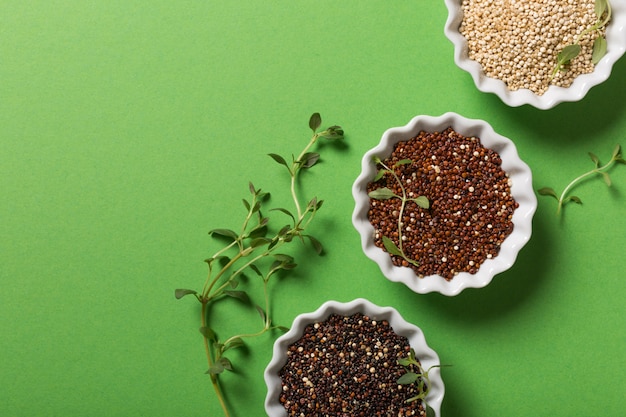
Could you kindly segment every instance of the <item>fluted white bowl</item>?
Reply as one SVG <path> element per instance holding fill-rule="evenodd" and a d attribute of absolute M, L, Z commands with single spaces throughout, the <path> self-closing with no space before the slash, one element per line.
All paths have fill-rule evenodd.
<path fill-rule="evenodd" d="M 439 357 L 436 352 L 429 347 L 421 329 L 405 320 L 394 307 L 381 307 L 363 298 L 358 298 L 349 302 L 328 301 L 323 304 L 315 311 L 298 315 L 294 320 L 290 330 L 275 341 L 272 358 L 265 371 L 264 376 L 267 387 L 267 396 L 265 400 L 265 410 L 269 417 L 287 417 L 287 412 L 279 400 L 282 387 L 282 383 L 278 373 L 287 362 L 287 351 L 289 346 L 302 337 L 305 328 L 310 324 L 323 321 L 333 314 L 348 316 L 358 313 L 368 316 L 372 320 L 387 320 L 395 333 L 408 339 L 409 343 L 415 352 L 415 356 L 420 362 L 423 369 L 429 370 L 428 375 L 431 384 L 426 401 L 434 411 L 437 417 L 441 417 L 441 406 L 445 389 L 439 367 L 431 368 L 436 365 L 440 367 Z"/>
<path fill-rule="evenodd" d="M 424 115 L 415 117 L 405 126 L 392 128 L 385 131 L 379 144 L 365 153 L 361 161 L 362 170 L 353 185 L 352 190 L 355 206 L 352 217 L 353 225 L 360 234 L 362 247 L 365 255 L 378 264 L 384 276 L 391 281 L 403 283 L 416 293 L 438 292 L 444 295 L 453 296 L 468 288 L 480 288 L 489 284 L 495 275 L 509 269 L 514 263 L 521 248 L 529 241 L 532 231 L 532 219 L 537 207 L 537 200 L 532 187 L 532 176 L 530 168 L 519 157 L 514 143 L 509 139 L 496 133 L 490 125 L 482 120 L 468 119 L 450 111 L 438 117 Z M 503 241 L 498 255 L 483 262 L 476 273 L 461 272 L 448 281 L 438 274 L 420 277 L 411 268 L 395 266 L 389 254 L 374 244 L 374 228 L 368 218 L 370 199 L 367 192 L 367 185 L 376 177 L 377 169 L 372 157 L 376 156 L 383 160 L 390 156 L 396 143 L 400 141 L 405 141 L 418 135 L 420 131 L 432 132 L 444 130 L 449 127 L 467 137 L 474 136 L 480 138 L 482 145 L 498 153 L 502 161 L 501 167 L 508 175 L 511 182 L 511 194 L 519 206 L 514 212 L 512 220 L 514 226 L 510 235 Z"/>
<path fill-rule="evenodd" d="M 486 76 L 480 64 L 468 57 L 468 47 L 466 38 L 460 33 L 460 26 L 463 19 L 463 12 L 461 6 L 461 0 L 444 0 L 448 10 L 448 15 L 444 30 L 445 35 L 454 44 L 454 60 L 457 66 L 466 71 L 471 75 L 478 90 L 483 92 L 496 94 L 504 103 L 512 107 L 516 107 L 527 104 L 543 110 L 552 108 L 562 102 L 572 102 L 582 100 L 590 89 L 608 79 L 610 75 L 614 64 L 626 51 L 626 1 L 620 0 L 611 0 L 612 18 L 606 30 L 607 50 L 606 55 L 596 64 L 593 73 L 579 75 L 568 88 L 552 86 L 542 95 L 538 95 L 527 89 L 522 89 L 514 91 L 509 90 L 503 81 Z"/>

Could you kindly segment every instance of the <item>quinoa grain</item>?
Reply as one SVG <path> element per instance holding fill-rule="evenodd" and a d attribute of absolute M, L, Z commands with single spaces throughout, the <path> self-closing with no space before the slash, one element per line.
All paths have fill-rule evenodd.
<path fill-rule="evenodd" d="M 510 90 L 528 89 L 539 95 L 543 95 L 550 85 L 569 87 L 578 75 L 593 72 L 594 68 L 591 58 L 593 44 L 599 33 L 595 31 L 582 36 L 579 42 L 582 51 L 569 65 L 566 71 L 559 71 L 552 79 L 552 72 L 556 65 L 558 53 L 566 46 L 572 43 L 578 35 L 595 22 L 597 18 L 594 9 L 595 0 L 462 0 L 463 19 L 459 31 L 467 38 L 469 58 L 479 63 L 487 76 L 502 80 Z"/>
<path fill-rule="evenodd" d="M 386 320 L 374 321 L 359 312 L 351 316 L 331 315 L 324 321 L 306 327 L 301 338 L 288 347 L 287 362 L 279 373 L 282 383 L 282 389 L 279 400 L 286 410 L 289 417 L 362 416 L 423 416 L 427 416 L 421 401 L 407 402 L 406 400 L 419 394 L 416 384 L 398 386 L 397 379 L 407 371 L 396 361 L 408 355 L 410 348 L 407 338 L 396 334 Z M 322 345 L 318 342 L 324 338 L 331 343 Z"/>
<path fill-rule="evenodd" d="M 401 164 L 394 168 L 396 174 L 404 184 L 406 191 L 427 197 L 430 203 L 430 209 L 423 209 L 412 203 L 408 203 L 400 220 L 403 250 L 407 257 L 418 262 L 419 266 L 411 265 L 400 256 L 390 255 L 394 265 L 412 268 L 419 277 L 436 274 L 450 280 L 461 271 L 475 274 L 484 261 L 498 255 L 502 243 L 513 230 L 512 216 L 518 206 L 510 192 L 510 180 L 501 166 L 502 161 L 498 153 L 483 146 L 478 137 L 466 137 L 449 128 L 441 132 L 420 132 L 416 137 L 397 143 L 391 155 L 383 162 L 390 167 L 400 160 L 411 159 L 411 164 Z M 375 244 L 384 250 L 382 237 L 386 236 L 399 246 L 398 217 L 401 203 L 399 199 L 378 200 L 370 198 L 369 220 L 375 229 L 374 238 Z M 397 195 L 401 195 L 400 187 L 391 175 L 386 175 L 376 182 L 368 184 L 367 193 L 379 188 L 387 187 Z M 406 183 L 405 178 L 414 178 L 410 184 Z"/>

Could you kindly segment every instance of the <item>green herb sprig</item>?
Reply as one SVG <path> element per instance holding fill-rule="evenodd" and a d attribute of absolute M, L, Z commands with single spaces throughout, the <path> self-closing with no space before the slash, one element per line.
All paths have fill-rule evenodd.
<path fill-rule="evenodd" d="M 559 196 L 553 188 L 545 187 L 538 190 L 538 194 L 555 198 L 558 202 L 557 210 L 557 214 L 561 212 L 563 206 L 570 201 L 578 204 L 582 204 L 582 200 L 578 197 L 573 195 L 568 195 L 571 189 L 587 178 L 594 175 L 601 175 L 606 185 L 610 187 L 612 183 L 608 170 L 616 163 L 626 164 L 626 160 L 622 156 L 622 152 L 619 144 L 614 148 L 610 161 L 603 165 L 602 166 L 599 158 L 591 152 L 588 153 L 595 166 L 595 168 L 577 177 L 571 181 Z"/>
<path fill-rule="evenodd" d="M 177 289 L 174 296 L 178 299 L 191 294 L 201 303 L 200 331 L 202 335 L 208 364 L 207 373 L 225 416 L 230 416 L 220 381 L 220 375 L 225 371 L 233 371 L 233 364 L 226 355 L 229 351 L 244 346 L 244 340 L 260 336 L 273 329 L 287 330 L 283 327 L 273 325 L 270 315 L 271 311 L 269 285 L 270 279 L 280 273 L 294 269 L 297 265 L 293 256 L 281 251 L 290 243 L 296 241 L 309 241 L 316 252 L 321 255 L 323 249 L 321 243 L 306 231 L 324 202 L 314 198 L 303 204 L 298 193 L 299 178 L 303 170 L 309 169 L 318 162 L 320 155 L 309 150 L 321 138 L 331 140 L 342 139 L 344 132 L 340 126 L 332 126 L 320 132 L 321 120 L 319 113 L 314 113 L 309 120 L 309 126 L 313 133 L 309 142 L 297 157 L 293 156 L 290 161 L 277 154 L 268 154 L 272 159 L 287 169 L 291 179 L 290 190 L 295 210 L 280 207 L 268 210 L 279 212 L 287 216 L 289 223 L 278 228 L 271 228 L 276 224 L 263 214 L 269 195 L 249 182 L 250 199 L 242 199 L 246 213 L 240 231 L 221 228 L 210 230 L 210 236 L 226 241 L 226 245 L 204 261 L 208 264 L 208 275 L 201 290 Z M 215 317 L 209 312 L 212 305 L 223 299 L 235 299 L 252 305 L 250 294 L 240 286 L 244 273 L 252 273 L 262 281 L 262 305 L 254 305 L 261 318 L 260 328 L 249 333 L 237 334 L 224 338 L 219 337 L 215 325 L 223 325 L 227 330 L 228 319 Z"/>
<path fill-rule="evenodd" d="M 418 261 L 411 259 L 405 254 L 403 249 L 402 228 L 403 224 L 402 219 L 407 203 L 412 201 L 420 207 L 427 209 L 431 206 L 427 197 L 423 196 L 419 196 L 415 198 L 409 198 L 405 188 L 400 179 L 395 172 L 394 169 L 400 166 L 412 163 L 411 159 L 404 159 L 397 162 L 391 168 L 384 164 L 378 156 L 374 156 L 373 162 L 382 167 L 378 172 L 373 182 L 380 180 L 385 174 L 391 174 L 399 186 L 402 194 L 398 195 L 387 187 L 379 188 L 368 193 L 368 197 L 378 200 L 386 200 L 396 198 L 401 199 L 401 206 L 399 212 L 397 225 L 398 233 L 398 245 L 395 244 L 391 238 L 383 235 L 382 240 L 384 246 L 387 252 L 393 255 L 401 257 L 410 264 L 415 266 L 419 266 Z"/>
<path fill-rule="evenodd" d="M 408 357 L 399 359 L 398 364 L 406 368 L 406 373 L 396 380 L 398 384 L 403 385 L 417 384 L 418 394 L 406 400 L 407 403 L 421 400 L 426 410 L 426 417 L 435 417 L 435 411 L 426 401 L 430 388 L 429 372 L 434 368 L 441 368 L 443 365 L 433 365 L 428 370 L 424 371 L 420 363 L 416 358 L 415 352 L 411 347 Z"/>
<path fill-rule="evenodd" d="M 608 0 L 595 0 L 595 12 L 597 19 L 594 23 L 578 35 L 572 44 L 566 46 L 557 54 L 557 61 L 551 75 L 551 81 L 559 71 L 564 71 L 569 63 L 581 53 L 580 39 L 584 36 L 595 31 L 601 31 L 607 25 L 611 18 L 612 10 Z M 592 63 L 597 64 L 606 53 L 607 49 L 607 41 L 600 33 L 594 42 L 592 50 Z"/>

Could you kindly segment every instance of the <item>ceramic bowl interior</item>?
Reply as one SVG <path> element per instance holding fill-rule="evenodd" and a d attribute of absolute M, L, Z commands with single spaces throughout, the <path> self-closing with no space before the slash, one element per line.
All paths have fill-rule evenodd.
<path fill-rule="evenodd" d="M 509 90 L 503 81 L 486 76 L 478 62 L 469 59 L 467 41 L 459 30 L 463 17 L 463 12 L 461 6 L 462 0 L 444 0 L 448 10 L 448 16 L 444 30 L 445 35 L 454 44 L 454 60 L 457 65 L 471 75 L 476 86 L 480 91 L 495 94 L 505 103 L 510 106 L 515 107 L 528 104 L 540 109 L 549 109 L 562 102 L 571 102 L 581 100 L 591 88 L 605 81 L 610 75 L 613 65 L 626 52 L 626 1 L 611 0 L 612 18 L 606 30 L 607 54 L 596 64 L 593 73 L 580 75 L 574 81 L 571 86 L 567 88 L 552 86 L 542 95 L 538 95 L 526 89 L 514 91 Z"/>
<path fill-rule="evenodd" d="M 509 269 L 515 261 L 520 250 L 530 238 L 532 229 L 532 219 L 538 203 L 532 187 L 532 175 L 529 167 L 519 157 L 515 146 L 511 140 L 498 134 L 484 121 L 465 118 L 455 113 L 447 113 L 439 117 L 427 116 L 416 116 L 405 126 L 388 129 L 383 135 L 379 144 L 364 154 L 362 161 L 362 171 L 353 185 L 352 192 L 355 204 L 352 220 L 361 237 L 362 248 L 366 256 L 377 263 L 385 277 L 394 282 L 401 282 L 417 293 L 437 292 L 449 296 L 458 295 L 464 288 L 480 288 L 489 284 L 495 275 Z M 485 260 L 476 273 L 461 272 L 449 281 L 438 275 L 419 277 L 412 269 L 393 265 L 390 255 L 374 244 L 374 228 L 368 218 L 370 199 L 367 193 L 367 186 L 375 177 L 377 169 L 372 157 L 376 156 L 383 160 L 390 156 L 396 143 L 415 137 L 420 131 L 433 132 L 443 130 L 450 126 L 457 132 L 468 137 L 475 136 L 480 138 L 482 145 L 495 151 L 501 156 L 502 168 L 508 174 L 511 181 L 511 194 L 519 206 L 515 211 L 512 220 L 514 227 L 510 235 L 503 241 L 498 256 Z"/>
<path fill-rule="evenodd" d="M 264 376 L 268 391 L 265 403 L 266 412 L 271 417 L 287 417 L 287 412 L 279 401 L 280 392 L 282 388 L 279 372 L 287 361 L 287 354 L 288 346 L 300 339 L 307 325 L 326 320 L 332 314 L 349 316 L 359 312 L 375 320 L 387 320 L 396 334 L 407 338 L 423 368 L 428 369 L 434 365 L 440 365 L 438 354 L 427 345 L 423 332 L 416 326 L 405 321 L 393 307 L 380 307 L 364 299 L 356 299 L 347 303 L 342 303 L 335 301 L 327 301 L 314 312 L 302 314 L 296 317 L 290 330 L 285 334 L 276 340 L 273 349 L 273 356 L 265 371 Z M 441 415 L 440 410 L 444 395 L 444 385 L 438 368 L 433 368 L 428 372 L 431 385 L 426 401 L 433 409 L 438 417 Z"/>

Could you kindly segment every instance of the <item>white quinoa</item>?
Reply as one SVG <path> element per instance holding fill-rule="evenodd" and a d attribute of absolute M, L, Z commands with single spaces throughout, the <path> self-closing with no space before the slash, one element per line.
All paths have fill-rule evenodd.
<path fill-rule="evenodd" d="M 577 36 L 596 22 L 597 18 L 594 9 L 595 0 L 462 0 L 463 18 L 459 31 L 468 39 L 468 52 L 469 58 L 478 62 L 487 76 L 503 80 L 510 90 L 528 89 L 539 95 L 543 95 L 550 85 L 568 87 L 578 75 L 592 72 L 594 68 L 591 58 L 593 43 L 599 34 L 597 31 L 582 36 L 579 42 L 582 52 L 567 66 L 565 71 L 560 71 L 551 79 L 552 74 L 557 62 L 557 56 L 563 47 L 573 43 Z"/>

